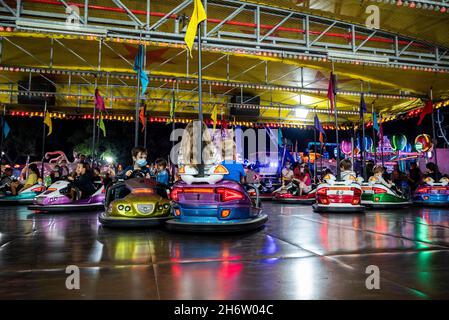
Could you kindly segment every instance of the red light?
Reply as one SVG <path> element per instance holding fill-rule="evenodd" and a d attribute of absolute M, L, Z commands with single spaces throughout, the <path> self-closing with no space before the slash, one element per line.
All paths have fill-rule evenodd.
<path fill-rule="evenodd" d="M 216 191 L 217 194 L 220 194 L 221 198 L 221 201 L 224 202 L 238 200 L 243 200 L 244 198 L 243 194 L 240 192 L 232 189 L 222 188 L 217 188 Z"/>
<path fill-rule="evenodd" d="M 381 188 L 374 187 L 372 188 L 375 194 L 380 194 L 388 192 L 386 191 L 385 190 Z"/>
<path fill-rule="evenodd" d="M 181 214 L 180 209 L 175 209 L 175 214 L 176 216 L 180 216 Z"/>
<path fill-rule="evenodd" d="M 321 188 L 319 189 L 318 189 L 316 193 L 318 194 L 316 195 L 327 195 L 328 188 Z"/>
<path fill-rule="evenodd" d="M 171 191 L 170 196 L 170 198 L 174 201 L 179 201 L 179 193 L 182 193 L 183 191 L 183 189 L 181 188 L 175 188 Z"/>
<path fill-rule="evenodd" d="M 354 192 L 354 196 L 356 197 L 360 197 L 362 194 L 362 190 L 358 188 L 352 188 L 350 189 Z"/>
<path fill-rule="evenodd" d="M 418 193 L 428 193 L 430 190 L 430 188 L 428 187 L 419 187 L 417 190 Z"/>
<path fill-rule="evenodd" d="M 45 190 L 45 187 L 41 186 L 35 188 L 34 187 L 31 191 L 36 193 L 41 192 Z"/>

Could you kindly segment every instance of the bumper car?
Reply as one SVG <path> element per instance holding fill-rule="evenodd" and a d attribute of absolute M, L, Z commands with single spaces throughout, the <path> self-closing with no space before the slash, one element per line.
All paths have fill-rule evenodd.
<path fill-rule="evenodd" d="M 0 196 L 0 205 L 27 205 L 32 204 L 35 198 L 45 190 L 45 186 L 41 185 L 34 185 L 26 189 L 22 190 L 16 195 L 12 195 L 8 192 L 7 192 L 3 195 Z"/>
<path fill-rule="evenodd" d="M 175 183 L 171 192 L 171 198 L 173 202 L 172 212 L 174 219 L 167 221 L 166 225 L 169 230 L 189 232 L 229 233 L 234 232 L 241 232 L 253 230 L 260 228 L 267 222 L 268 216 L 262 213 L 258 197 L 258 191 L 256 191 L 256 199 L 251 198 L 244 186 L 236 182 L 223 180 L 223 176 L 228 173 L 227 169 L 221 165 L 210 167 L 201 178 L 196 169 L 192 167 L 180 167 L 181 180 Z"/>
<path fill-rule="evenodd" d="M 316 188 L 312 188 L 310 192 L 302 195 L 298 195 L 298 188 L 295 184 L 291 183 L 286 186 L 285 192 L 273 192 L 273 201 L 282 203 L 303 204 L 311 204 L 315 203 L 316 199 Z"/>
<path fill-rule="evenodd" d="M 398 209 L 406 207 L 410 205 L 411 201 L 406 197 L 400 194 L 392 188 L 390 188 L 384 184 L 373 181 L 371 182 L 362 184 L 362 192 L 361 204 L 367 208 L 390 209 Z"/>
<path fill-rule="evenodd" d="M 413 203 L 424 206 L 431 206 L 442 207 L 449 206 L 449 178 L 443 178 L 436 184 L 432 178 L 425 178 L 425 184 L 420 186 L 415 192 L 413 199 Z"/>
<path fill-rule="evenodd" d="M 277 185 L 273 184 L 272 180 L 268 178 L 262 180 L 259 184 L 255 184 L 258 189 L 259 197 L 260 200 L 265 201 L 269 201 L 273 199 L 273 193 L 279 186 L 275 186 Z M 252 196 L 255 197 L 256 192 L 253 190 L 251 193 Z"/>
<path fill-rule="evenodd" d="M 35 198 L 33 204 L 27 207 L 28 209 L 37 211 L 48 212 L 65 212 L 84 211 L 97 210 L 103 207 L 105 196 L 105 188 L 102 186 L 92 195 L 86 198 L 80 198 L 79 193 L 75 200 L 70 199 L 66 194 L 66 191 L 69 185 L 69 181 L 58 181 L 49 186 L 47 190 Z"/>
<path fill-rule="evenodd" d="M 314 212 L 323 213 L 361 213 L 365 211 L 365 207 L 361 205 L 362 188 L 355 177 L 351 176 L 351 178 L 341 181 L 337 181 L 335 177 L 329 174 L 324 178 L 324 182 L 318 185 L 316 192 L 316 202 L 313 206 Z"/>
<path fill-rule="evenodd" d="M 108 188 L 105 203 L 105 211 L 99 215 L 99 221 L 105 227 L 149 227 L 163 225 L 170 217 L 171 207 L 167 189 L 153 180 L 142 178 L 129 179 L 115 184 Z"/>

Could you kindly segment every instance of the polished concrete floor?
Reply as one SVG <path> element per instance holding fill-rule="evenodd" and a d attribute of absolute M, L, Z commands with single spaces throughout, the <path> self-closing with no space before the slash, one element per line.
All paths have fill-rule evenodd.
<path fill-rule="evenodd" d="M 282 205 L 265 202 L 264 209 L 271 218 L 264 229 L 250 234 L 230 235 L 203 235 L 175 234 L 162 230 L 113 230 L 100 228 L 96 213 L 47 215 L 32 213 L 24 207 L 0 207 L 0 299 L 434 299 L 449 298 L 449 209 L 427 209 L 413 208 L 397 211 L 369 211 L 364 214 L 314 214 L 309 206 Z M 67 265 L 77 265 L 80 271 L 80 290 L 68 290 L 65 285 Z M 380 268 L 380 289 L 368 290 L 365 284 L 367 278 L 366 269 L 371 264 Z"/>

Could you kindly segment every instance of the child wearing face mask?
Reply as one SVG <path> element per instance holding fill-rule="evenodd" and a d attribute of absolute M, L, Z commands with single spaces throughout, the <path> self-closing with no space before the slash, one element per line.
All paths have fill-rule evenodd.
<path fill-rule="evenodd" d="M 133 148 L 131 154 L 132 154 L 133 164 L 132 166 L 128 166 L 124 171 L 124 177 L 121 178 L 127 179 L 130 178 L 133 174 L 135 172 L 140 172 L 147 176 L 151 173 L 150 172 L 149 168 L 145 165 L 147 165 L 147 150 L 143 147 L 135 147 L 137 148 Z"/>

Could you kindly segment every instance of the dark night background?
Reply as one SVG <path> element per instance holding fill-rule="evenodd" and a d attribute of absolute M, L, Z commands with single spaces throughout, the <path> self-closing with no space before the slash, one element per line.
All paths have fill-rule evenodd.
<path fill-rule="evenodd" d="M 6 116 L 5 118 L 11 129 L 10 133 L 3 143 L 3 149 L 11 161 L 15 163 L 24 163 L 28 154 L 32 161 L 41 159 L 42 137 L 42 118 L 35 117 L 31 118 Z M 64 151 L 71 161 L 74 147 L 84 150 L 90 150 L 92 142 L 92 122 L 88 120 L 71 120 L 53 119 L 53 133 L 47 139 L 45 148 L 46 152 L 60 150 Z M 100 137 L 99 154 L 107 150 L 113 154 L 117 162 L 126 164 L 131 161 L 130 151 L 134 144 L 134 122 L 105 121 L 107 135 L 104 139 L 101 133 Z M 154 161 L 157 157 L 168 157 L 172 144 L 168 139 L 173 126 L 162 123 L 148 123 L 147 138 L 147 145 L 150 160 Z M 418 118 L 414 118 L 384 123 L 384 133 L 389 136 L 400 133 L 406 135 L 409 142 L 413 142 L 417 135 L 423 133 L 431 134 L 431 117 L 429 114 L 425 119 L 420 127 L 417 126 Z M 299 151 L 303 151 L 309 142 L 314 140 L 314 130 L 283 129 L 283 135 L 294 143 L 298 141 Z M 351 129 L 347 131 L 340 131 L 340 140 L 350 138 L 353 133 Z M 449 128 L 449 111 L 441 112 L 445 118 L 444 125 Z M 326 131 L 329 143 L 335 141 L 334 131 Z M 366 130 L 367 135 L 372 136 L 372 127 Z M 439 147 L 444 147 L 443 139 L 439 139 Z M 138 140 L 143 144 L 143 132 Z M 177 127 L 186 126 L 177 123 Z"/>

